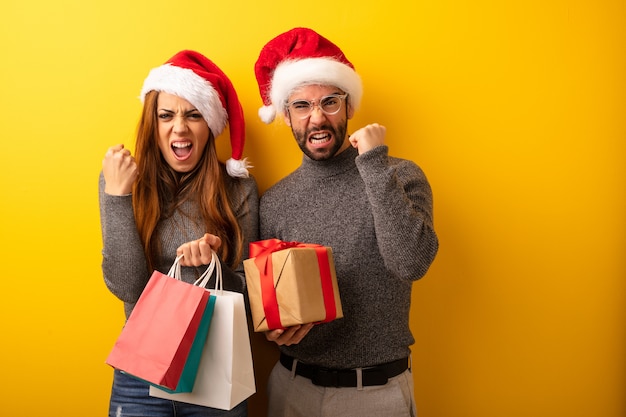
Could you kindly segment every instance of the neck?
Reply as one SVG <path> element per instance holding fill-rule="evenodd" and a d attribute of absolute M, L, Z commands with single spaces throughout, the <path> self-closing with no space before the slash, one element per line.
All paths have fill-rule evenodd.
<path fill-rule="evenodd" d="M 300 166 L 300 170 L 306 171 L 306 175 L 310 175 L 319 178 L 333 176 L 352 169 L 356 169 L 355 159 L 358 155 L 358 151 L 350 145 L 347 148 L 339 152 L 333 157 L 330 159 L 319 161 L 314 160 L 305 155 L 303 155 L 302 165 Z"/>

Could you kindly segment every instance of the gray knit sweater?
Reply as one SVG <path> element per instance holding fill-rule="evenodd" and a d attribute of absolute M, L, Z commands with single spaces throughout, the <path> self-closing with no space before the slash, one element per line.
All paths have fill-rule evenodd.
<path fill-rule="evenodd" d="M 414 340 L 409 327 L 409 315 L 412 283 L 427 272 L 438 250 L 438 241 L 433 226 L 432 195 L 430 186 L 422 170 L 414 162 L 388 156 L 388 146 L 380 146 L 360 155 L 351 147 L 330 161 L 314 161 L 305 156 L 300 167 L 272 187 L 260 199 L 260 234 L 262 239 L 277 238 L 282 240 L 321 244 L 332 247 L 344 317 L 329 323 L 316 325 L 298 345 L 280 347 L 282 351 L 304 362 L 331 368 L 351 368 L 371 366 L 407 357 Z"/>
<path fill-rule="evenodd" d="M 99 195 L 103 248 L 102 269 L 106 285 L 113 294 L 123 301 L 126 317 L 128 317 L 153 272 L 148 270 L 146 260 L 134 219 L 131 195 L 115 196 L 104 193 L 105 180 L 101 172 L 99 180 Z M 202 237 L 206 231 L 196 205 L 186 201 L 172 217 L 160 221 L 157 228 L 163 253 L 159 254 L 156 269 L 163 273 L 167 273 L 175 260 L 177 248 L 182 244 Z M 240 179 L 229 179 L 228 190 L 235 214 L 244 233 L 244 259 L 248 257 L 248 242 L 258 240 L 258 191 L 254 177 Z M 245 293 L 245 282 L 242 264 L 234 271 L 222 264 L 224 289 Z M 194 268 L 190 267 L 183 267 L 181 272 L 183 281 L 193 282 L 205 271 L 205 267 Z M 209 289 L 214 283 L 213 278 L 209 283 Z"/>

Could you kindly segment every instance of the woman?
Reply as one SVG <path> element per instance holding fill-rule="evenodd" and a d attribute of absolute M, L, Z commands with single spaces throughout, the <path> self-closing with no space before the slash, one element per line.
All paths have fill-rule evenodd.
<path fill-rule="evenodd" d="M 163 65 L 152 70 L 144 82 L 140 97 L 144 106 L 138 129 L 134 156 L 121 144 L 111 147 L 105 154 L 99 185 L 100 210 L 103 239 L 103 257 L 102 266 L 105 283 L 111 292 L 123 301 L 127 319 L 154 270 L 167 273 L 177 255 L 182 255 L 182 279 L 187 282 L 195 281 L 210 262 L 212 249 L 218 254 L 222 264 L 224 290 L 245 292 L 242 260 L 247 257 L 248 243 L 258 238 L 258 192 L 255 180 L 248 174 L 246 161 L 241 159 L 245 133 L 242 109 L 230 80 L 217 66 L 204 56 L 194 51 L 181 51 Z M 149 396 L 149 384 L 115 370 L 108 416 L 247 416 L 247 406 L 245 401 L 229 412 Z M 215 140 L 229 123 L 232 157 L 225 163 L 218 161 Z"/>

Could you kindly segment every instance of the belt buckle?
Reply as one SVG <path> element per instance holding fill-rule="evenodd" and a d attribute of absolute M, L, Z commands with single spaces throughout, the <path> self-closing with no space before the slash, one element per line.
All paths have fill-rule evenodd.
<path fill-rule="evenodd" d="M 314 385 L 325 387 L 333 387 L 337 388 L 344 387 L 357 387 L 357 375 L 356 370 L 352 372 L 320 368 L 315 371 L 311 376 L 311 380 Z M 386 385 L 388 382 L 388 377 L 385 372 L 375 367 L 371 368 L 365 368 L 362 372 L 362 386 L 375 386 Z"/>

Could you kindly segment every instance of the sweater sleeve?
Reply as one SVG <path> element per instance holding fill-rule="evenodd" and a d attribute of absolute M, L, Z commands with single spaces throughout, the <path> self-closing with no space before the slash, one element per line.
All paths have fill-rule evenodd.
<path fill-rule="evenodd" d="M 413 162 L 388 156 L 388 146 L 380 146 L 356 157 L 356 165 L 365 184 L 367 196 L 372 208 L 375 229 L 379 250 L 384 260 L 386 268 L 396 276 L 408 280 L 416 280 L 424 276 L 432 263 L 438 250 L 438 240 L 433 225 L 433 205 L 431 188 L 423 171 Z"/>
<path fill-rule="evenodd" d="M 99 178 L 99 197 L 101 224 L 103 242 L 102 257 L 102 268 L 105 284 L 112 293 L 121 300 L 127 303 L 135 303 L 141 294 L 149 278 L 149 273 L 140 238 L 136 226 L 133 212 L 131 195 L 115 196 L 104 193 L 105 180 L 102 172 Z"/>

